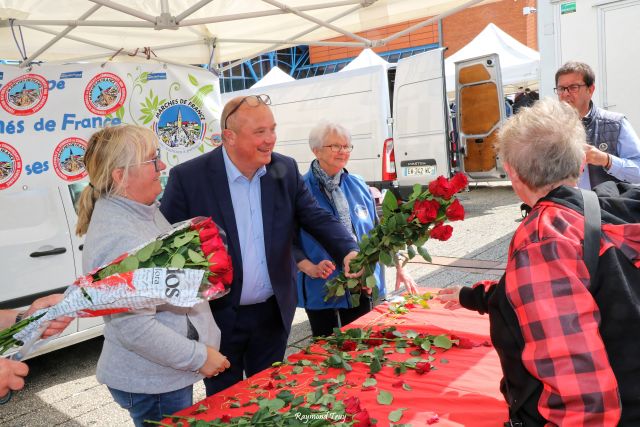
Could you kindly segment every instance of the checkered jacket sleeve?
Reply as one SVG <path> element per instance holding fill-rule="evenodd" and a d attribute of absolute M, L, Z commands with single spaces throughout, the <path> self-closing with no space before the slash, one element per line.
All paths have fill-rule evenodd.
<path fill-rule="evenodd" d="M 511 244 L 506 273 L 506 293 L 518 319 L 525 343 L 522 355 L 523 364 L 530 373 L 542 382 L 543 390 L 538 405 L 539 412 L 551 425 L 568 426 L 617 426 L 621 411 L 617 383 L 598 329 L 600 318 L 599 309 L 589 291 L 589 274 L 583 259 L 582 242 L 584 217 L 574 211 L 543 201 L 518 228 Z"/>

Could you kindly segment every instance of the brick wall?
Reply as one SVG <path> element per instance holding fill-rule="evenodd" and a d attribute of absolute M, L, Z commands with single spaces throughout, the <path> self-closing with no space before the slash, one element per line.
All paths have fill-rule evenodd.
<path fill-rule="evenodd" d="M 536 7 L 536 0 L 502 0 L 491 4 L 470 8 L 444 19 L 442 24 L 443 32 L 443 45 L 449 48 L 445 55 L 451 55 L 468 43 L 491 22 L 525 45 L 537 50 L 537 18 L 536 14 L 523 15 L 523 7 Z M 391 42 L 385 46 L 372 49 L 377 53 L 434 43 L 438 43 L 438 25 L 433 23 Z M 311 64 L 358 56 L 362 48 L 329 47 L 325 46 L 311 46 L 310 51 Z M 427 19 L 427 17 L 363 32 L 357 34 L 369 39 L 382 39 Z M 328 41 L 354 41 L 344 35 Z"/>

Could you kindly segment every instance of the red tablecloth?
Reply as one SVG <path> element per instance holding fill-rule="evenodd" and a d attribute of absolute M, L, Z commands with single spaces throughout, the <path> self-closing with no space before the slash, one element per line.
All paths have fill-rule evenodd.
<path fill-rule="evenodd" d="M 423 375 L 411 370 L 399 376 L 395 375 L 391 367 L 385 367 L 374 376 L 378 384 L 371 390 L 363 391 L 361 385 L 369 376 L 367 365 L 356 362 L 352 363 L 353 370 L 346 375 L 346 380 L 355 386 L 342 388 L 337 396 L 341 399 L 351 396 L 359 396 L 362 407 L 367 409 L 371 417 L 377 419 L 377 427 L 389 426 L 388 414 L 396 408 L 407 408 L 399 422 L 409 424 L 415 427 L 427 425 L 427 421 L 437 415 L 439 419 L 435 426 L 456 426 L 491 427 L 500 426 L 508 417 L 507 407 L 499 390 L 501 371 L 497 354 L 490 345 L 488 317 L 462 309 L 451 311 L 443 308 L 441 304 L 432 300 L 429 309 L 412 308 L 409 313 L 400 315 L 389 312 L 388 305 L 379 305 L 372 312 L 346 327 L 384 327 L 393 325 L 400 331 L 412 330 L 420 333 L 437 334 L 446 333 L 469 339 L 475 347 L 471 348 L 454 347 L 446 351 L 438 350 L 432 365 L 436 368 Z M 291 365 L 268 369 L 247 379 L 176 414 L 204 420 L 212 420 L 226 414 L 233 417 L 258 408 L 254 405 L 237 408 L 232 407 L 235 402 L 245 403 L 259 394 L 267 398 L 273 398 L 282 389 L 272 388 L 268 383 L 277 384 L 273 377 L 282 373 L 288 382 L 293 378 Z M 305 394 L 315 389 L 310 385 L 316 373 L 306 367 L 305 372 L 295 375 L 298 385 L 285 388 L 296 394 Z M 390 406 L 377 404 L 377 394 L 381 389 L 393 393 L 393 402 Z M 298 353 L 291 356 L 288 360 L 295 361 L 302 358 L 320 363 L 325 357 Z M 343 370 L 329 368 L 325 378 L 338 376 Z M 408 384 L 412 390 L 392 386 L 400 380 Z M 411 356 L 406 354 L 393 354 L 390 359 L 403 360 Z M 200 414 L 195 410 L 204 404 L 208 409 Z"/>

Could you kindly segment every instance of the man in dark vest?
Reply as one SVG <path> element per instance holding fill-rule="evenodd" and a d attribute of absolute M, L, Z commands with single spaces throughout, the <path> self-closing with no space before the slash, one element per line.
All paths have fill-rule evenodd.
<path fill-rule="evenodd" d="M 627 119 L 621 114 L 608 111 L 595 106 L 591 99 L 595 90 L 595 74 L 589 65 L 581 62 L 567 62 L 555 73 L 556 92 L 560 100 L 568 103 L 576 109 L 582 119 L 587 135 L 587 141 L 589 145 L 585 147 L 586 159 L 587 164 L 578 184 L 581 188 L 590 189 L 605 181 L 640 183 L 640 140 Z"/>

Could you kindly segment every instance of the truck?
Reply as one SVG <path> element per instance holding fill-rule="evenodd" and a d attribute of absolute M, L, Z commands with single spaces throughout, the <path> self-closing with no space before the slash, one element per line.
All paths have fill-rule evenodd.
<path fill-rule="evenodd" d="M 264 94 L 269 95 L 277 126 L 278 139 L 275 150 L 296 159 L 303 174 L 314 157 L 308 145 L 309 130 L 320 120 L 334 121 L 344 126 L 351 132 L 354 149 L 347 168 L 350 172 L 362 176 L 369 185 L 380 190 L 393 190 L 403 197 L 410 193 L 415 183 L 425 184 L 440 175 L 447 177 L 458 171 L 466 172 L 471 179 L 486 181 L 504 179 L 505 175 L 490 143 L 482 144 L 482 140 L 498 128 L 504 117 L 504 107 L 498 103 L 476 102 L 489 93 L 476 91 L 477 81 L 466 81 L 460 92 L 466 96 L 458 100 L 458 115 L 469 125 L 467 118 L 478 115 L 479 109 L 486 110 L 479 115 L 487 116 L 486 109 L 493 105 L 496 118 L 490 125 L 487 132 L 462 133 L 460 143 L 454 142 L 444 75 L 444 48 L 438 48 L 417 55 L 402 59 L 397 64 L 377 65 L 320 76 L 222 94 L 223 103 L 236 96 Z M 502 96 L 497 55 L 461 62 L 460 67 L 472 66 L 491 70 L 482 74 L 500 93 L 494 90 L 491 96 Z"/>

